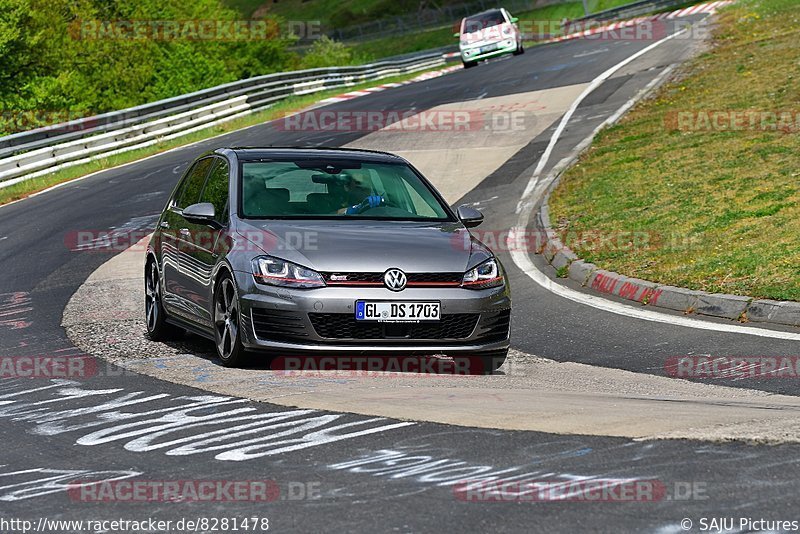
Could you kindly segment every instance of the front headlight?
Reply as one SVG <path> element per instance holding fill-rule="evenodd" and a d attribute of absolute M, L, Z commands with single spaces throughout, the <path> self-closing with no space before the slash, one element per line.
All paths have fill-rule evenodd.
<path fill-rule="evenodd" d="M 325 283 L 323 277 L 317 272 L 287 261 L 268 256 L 255 258 L 252 262 L 253 270 L 253 275 L 257 283 L 278 286 L 296 288 L 309 288 L 324 287 Z"/>
<path fill-rule="evenodd" d="M 504 282 L 503 277 L 500 272 L 499 266 L 496 259 L 493 258 L 479 265 L 465 274 L 462 281 L 462 287 L 473 289 L 484 289 L 502 286 Z"/>

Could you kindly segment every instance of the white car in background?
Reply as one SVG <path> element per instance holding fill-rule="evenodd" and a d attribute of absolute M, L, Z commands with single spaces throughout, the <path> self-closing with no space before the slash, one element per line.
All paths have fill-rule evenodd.
<path fill-rule="evenodd" d="M 477 64 L 477 62 L 492 57 L 507 54 L 518 55 L 524 53 L 522 35 L 517 25 L 518 18 L 512 17 L 506 9 L 502 8 L 488 10 L 462 19 L 459 33 L 453 35 L 460 38 L 459 47 L 462 61 L 465 68 L 469 68 Z"/>

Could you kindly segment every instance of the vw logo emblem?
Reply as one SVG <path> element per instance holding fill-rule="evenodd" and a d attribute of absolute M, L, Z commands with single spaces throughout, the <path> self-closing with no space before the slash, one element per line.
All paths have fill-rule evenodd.
<path fill-rule="evenodd" d="M 384 283 L 387 288 L 393 291 L 402 291 L 406 286 L 407 278 L 404 272 L 398 269 L 389 269 L 384 275 Z"/>

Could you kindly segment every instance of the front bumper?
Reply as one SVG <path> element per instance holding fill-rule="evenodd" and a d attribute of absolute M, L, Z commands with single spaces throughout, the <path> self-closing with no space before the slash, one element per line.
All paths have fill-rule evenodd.
<path fill-rule="evenodd" d="M 236 272 L 242 316 L 241 334 L 243 344 L 250 349 L 261 349 L 280 354 L 311 352 L 315 353 L 364 354 L 462 354 L 486 353 L 504 350 L 509 347 L 510 316 L 511 301 L 507 285 L 497 288 L 478 290 L 458 288 L 408 288 L 401 292 L 394 292 L 382 287 L 331 287 L 303 290 L 257 285 L 250 273 Z M 442 320 L 437 323 L 424 323 L 405 325 L 355 322 L 355 300 L 374 300 L 437 301 L 441 303 Z"/>
<path fill-rule="evenodd" d="M 496 56 L 512 53 L 517 50 L 518 44 L 516 38 L 511 38 L 493 43 L 481 43 L 478 45 L 464 47 L 460 50 L 462 61 L 467 62 L 472 62 L 479 61 Z M 497 45 L 497 49 L 481 53 L 481 48 L 485 47 L 492 44 Z"/>

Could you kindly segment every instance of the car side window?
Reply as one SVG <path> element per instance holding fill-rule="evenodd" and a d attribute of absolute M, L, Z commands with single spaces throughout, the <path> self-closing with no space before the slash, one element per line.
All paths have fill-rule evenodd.
<path fill-rule="evenodd" d="M 227 160 L 220 158 L 213 158 L 216 160 L 203 190 L 201 197 L 200 202 L 207 202 L 213 204 L 215 209 L 215 215 L 218 222 L 222 222 L 225 215 L 228 202 L 229 188 L 229 166 Z"/>
<path fill-rule="evenodd" d="M 181 210 L 189 206 L 198 202 L 210 167 L 214 160 L 213 158 L 206 158 L 197 162 L 188 173 L 183 184 L 177 194 L 174 206 Z"/>

